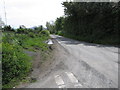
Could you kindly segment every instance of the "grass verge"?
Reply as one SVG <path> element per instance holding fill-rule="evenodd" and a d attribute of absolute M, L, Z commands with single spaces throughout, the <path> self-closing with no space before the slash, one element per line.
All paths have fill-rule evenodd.
<path fill-rule="evenodd" d="M 45 33 L 40 33 L 39 35 L 34 33 L 35 32 L 30 32 L 30 35 L 28 32 L 27 34 L 21 33 L 21 34 L 13 32 L 4 32 L 3 35 L 2 41 L 3 41 L 1 45 L 0 43 L 0 47 L 2 46 L 3 48 L 0 48 L 1 49 L 2 49 L 2 74 L 3 72 L 2 79 L 3 83 L 1 84 L 3 84 L 2 88 L 12 88 L 17 85 L 21 82 L 29 82 L 29 81 L 31 82 L 31 80 L 29 80 L 26 78 L 29 74 L 31 70 L 32 66 L 32 65 L 31 61 L 32 57 L 25 53 L 24 50 L 31 51 L 35 51 L 40 50 L 43 54 L 44 56 L 44 54 L 49 48 L 47 44 L 45 43 L 44 43 L 49 37 L 49 35 L 45 35 Z M 35 81 L 33 80 L 32 80 L 33 83 Z"/>

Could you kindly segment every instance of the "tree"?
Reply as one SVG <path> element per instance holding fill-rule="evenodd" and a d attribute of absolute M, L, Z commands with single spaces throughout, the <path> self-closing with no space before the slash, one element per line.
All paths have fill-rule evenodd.
<path fill-rule="evenodd" d="M 50 33 L 56 33 L 55 26 L 54 22 L 49 23 L 51 22 L 46 22 L 47 31 L 48 29 Z"/>
<path fill-rule="evenodd" d="M 67 36 L 74 37 L 76 39 L 92 42 L 97 42 L 102 43 L 100 42 L 105 42 L 104 40 L 109 43 L 114 43 L 114 44 L 119 42 L 118 39 L 118 25 L 119 21 L 118 19 L 119 15 L 118 15 L 120 11 L 119 3 L 109 2 L 63 2 L 62 4 L 64 7 L 64 11 L 66 18 L 65 16 L 64 23 L 64 31 Z"/>
<path fill-rule="evenodd" d="M 20 25 L 18 29 L 17 28 L 17 33 L 27 33 L 26 27 L 24 25 Z"/>
<path fill-rule="evenodd" d="M 39 26 L 35 26 L 34 28 L 34 32 L 37 33 L 38 33 L 44 29 L 45 28 L 41 25 Z"/>
<path fill-rule="evenodd" d="M 56 32 L 61 31 L 63 31 L 64 23 L 64 18 L 62 17 L 60 17 L 56 19 L 55 24 L 55 28 Z"/>
<path fill-rule="evenodd" d="M 8 26 L 4 26 L 3 30 L 6 31 L 14 31 L 14 30 L 9 24 Z"/>

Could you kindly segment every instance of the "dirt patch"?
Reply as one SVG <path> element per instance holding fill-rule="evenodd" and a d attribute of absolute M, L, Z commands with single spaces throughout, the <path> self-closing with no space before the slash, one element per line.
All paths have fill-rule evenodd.
<path fill-rule="evenodd" d="M 40 68 L 41 72 L 40 70 L 41 73 L 39 74 L 39 78 L 43 78 L 45 76 L 54 69 L 53 68 L 53 67 L 56 60 L 56 55 L 58 51 L 57 44 L 55 41 L 55 40 L 52 39 L 52 40 L 54 44 L 49 46 L 51 52 L 49 52 L 49 56 L 45 59 L 47 60 L 45 61 L 41 64 Z"/>
<path fill-rule="evenodd" d="M 54 45 L 49 45 L 49 50 L 45 52 L 38 50 L 36 52 L 30 51 L 25 51 L 25 54 L 26 52 L 29 56 L 33 57 L 32 63 L 32 67 L 31 72 L 28 77 L 25 78 L 25 81 L 20 83 L 21 84 L 16 87 L 17 88 L 22 88 L 27 86 L 31 83 L 35 82 L 40 78 L 44 76 L 49 70 L 52 65 L 50 65 L 54 62 L 55 58 L 54 60 L 54 55 L 56 52 L 55 53 L 56 49 L 55 51 L 56 47 L 56 44 L 52 44 Z"/>

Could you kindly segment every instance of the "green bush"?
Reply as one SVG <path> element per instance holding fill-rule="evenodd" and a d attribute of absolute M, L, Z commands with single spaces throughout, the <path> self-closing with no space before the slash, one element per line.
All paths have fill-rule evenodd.
<path fill-rule="evenodd" d="M 0 52 L 2 52 L 2 43 L 0 43 Z"/>
<path fill-rule="evenodd" d="M 14 30 L 9 24 L 8 26 L 4 26 L 3 30 L 6 31 L 14 31 Z"/>
<path fill-rule="evenodd" d="M 29 31 L 28 36 L 34 38 L 35 37 L 34 33 L 30 32 Z"/>
<path fill-rule="evenodd" d="M 47 30 L 42 30 L 40 33 L 43 35 L 49 36 L 50 34 L 51 33 Z"/>
<path fill-rule="evenodd" d="M 57 35 L 58 33 L 58 35 L 63 36 L 63 32 L 62 31 L 58 31 Z"/>
<path fill-rule="evenodd" d="M 31 66 L 30 57 L 28 56 L 24 53 L 23 52 L 22 48 L 17 45 L 12 45 L 8 43 L 2 43 L 2 82 L 3 86 L 10 83 L 13 79 L 18 78 L 20 78 L 26 76 L 30 70 Z"/>

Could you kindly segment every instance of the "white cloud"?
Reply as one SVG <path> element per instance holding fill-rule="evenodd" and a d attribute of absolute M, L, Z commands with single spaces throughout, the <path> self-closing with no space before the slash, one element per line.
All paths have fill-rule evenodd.
<path fill-rule="evenodd" d="M 60 0 L 5 0 L 6 4 L 7 18 L 8 24 L 13 25 L 11 26 L 18 27 L 20 25 L 24 25 L 28 27 L 34 26 L 41 25 L 41 24 L 45 26 L 46 21 L 49 21 L 54 20 L 58 17 L 64 15 L 64 9 L 61 4 L 63 2 Z M 3 11 L 1 16 L 4 17 L 4 14 Z"/>

